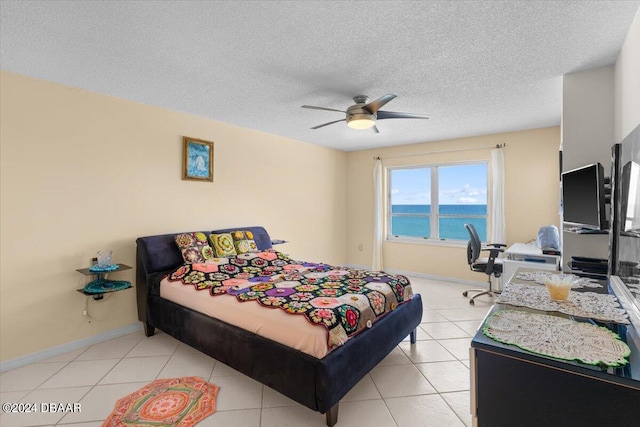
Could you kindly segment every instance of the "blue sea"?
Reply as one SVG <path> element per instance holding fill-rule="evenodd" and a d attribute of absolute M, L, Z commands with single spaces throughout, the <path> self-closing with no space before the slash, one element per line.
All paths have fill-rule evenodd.
<path fill-rule="evenodd" d="M 455 204 L 457 205 L 439 205 L 439 239 L 447 239 L 468 240 L 469 236 L 464 226 L 465 223 L 470 223 L 474 225 L 482 241 L 486 241 L 487 231 L 486 219 L 479 217 L 455 217 L 455 215 L 465 215 L 476 216 L 487 215 L 487 205 Z M 430 227 L 430 217 L 403 216 L 392 216 L 392 229 L 391 234 L 396 236 L 429 237 L 431 232 Z M 392 214 L 431 214 L 431 205 L 392 205 Z M 449 218 L 448 214 L 454 216 Z"/>

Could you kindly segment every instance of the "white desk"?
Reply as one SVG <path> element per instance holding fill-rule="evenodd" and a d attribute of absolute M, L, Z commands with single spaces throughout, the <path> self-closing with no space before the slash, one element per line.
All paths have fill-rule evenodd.
<path fill-rule="evenodd" d="M 515 243 L 504 252 L 503 263 L 503 283 L 509 282 L 517 269 L 521 267 L 553 271 L 559 269 L 560 256 L 554 255 L 543 254 L 542 250 L 534 244 Z"/>

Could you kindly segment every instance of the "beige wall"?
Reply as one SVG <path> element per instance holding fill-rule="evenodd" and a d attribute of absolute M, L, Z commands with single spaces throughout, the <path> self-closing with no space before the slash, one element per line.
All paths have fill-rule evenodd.
<path fill-rule="evenodd" d="M 348 228 L 347 251 L 349 263 L 369 267 L 372 261 L 373 193 L 373 156 L 383 157 L 383 167 L 406 165 L 432 164 L 472 160 L 491 160 L 491 149 L 483 149 L 426 155 L 418 154 L 465 148 L 492 146 L 503 143 L 508 144 L 504 150 L 505 166 L 505 204 L 507 244 L 535 239 L 540 226 L 552 224 L 558 226 L 559 175 L 558 156 L 560 141 L 560 127 L 553 127 L 533 130 L 418 144 L 348 153 Z M 454 247 L 436 245 L 399 243 L 386 241 L 383 246 L 384 268 L 416 272 L 428 275 L 441 276 L 474 281 L 485 281 L 476 273 L 470 272 L 466 261 L 466 245 Z M 361 243 L 364 250 L 358 250 Z"/>
<path fill-rule="evenodd" d="M 133 289 L 112 294 L 105 302 L 89 304 L 89 311 L 95 318 L 90 324 L 82 315 L 86 298 L 75 291 L 88 280 L 74 270 L 86 267 L 99 249 L 113 249 L 115 262 L 135 266 L 135 239 L 139 236 L 191 230 L 263 224 L 273 237 L 292 241 L 280 248 L 298 258 L 340 264 L 346 261 L 346 153 L 197 117 L 3 72 L 0 81 L 1 234 L 0 283 L 0 356 L 3 361 L 137 322 Z M 181 181 L 182 135 L 215 142 L 215 183 Z M 134 281 L 134 269 L 114 277 Z"/>

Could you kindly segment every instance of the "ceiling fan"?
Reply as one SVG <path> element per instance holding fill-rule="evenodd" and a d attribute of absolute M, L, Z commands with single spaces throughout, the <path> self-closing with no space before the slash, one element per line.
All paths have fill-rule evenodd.
<path fill-rule="evenodd" d="M 375 125 L 377 120 L 401 118 L 429 119 L 429 116 L 419 114 L 384 111 L 380 111 L 381 108 L 397 96 L 392 94 L 387 94 L 373 101 L 369 102 L 369 97 L 365 95 L 358 95 L 353 98 L 355 105 L 348 107 L 346 111 L 322 107 L 303 105 L 302 108 L 341 112 L 346 114 L 346 118 L 322 124 L 311 128 L 316 129 L 339 122 L 346 121 L 348 126 L 354 129 L 364 129 L 373 128 L 375 133 L 380 133 Z"/>

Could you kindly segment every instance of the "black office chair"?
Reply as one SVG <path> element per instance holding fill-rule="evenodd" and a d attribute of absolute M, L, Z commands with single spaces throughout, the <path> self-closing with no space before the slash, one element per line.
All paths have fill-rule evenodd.
<path fill-rule="evenodd" d="M 488 276 L 489 289 L 475 289 L 464 291 L 463 296 L 467 297 L 469 292 L 480 292 L 470 299 L 469 303 L 474 306 L 474 299 L 482 295 L 486 295 L 493 296 L 493 291 L 492 287 L 491 276 L 496 278 L 500 277 L 503 271 L 502 259 L 498 258 L 499 254 L 504 251 L 505 244 L 495 243 L 487 244 L 488 247 L 483 247 L 476 229 L 472 224 L 464 224 L 469 234 L 470 238 L 467 245 L 467 261 L 471 270 L 477 272 L 482 272 Z M 479 258 L 481 251 L 489 251 L 489 258 Z"/>

